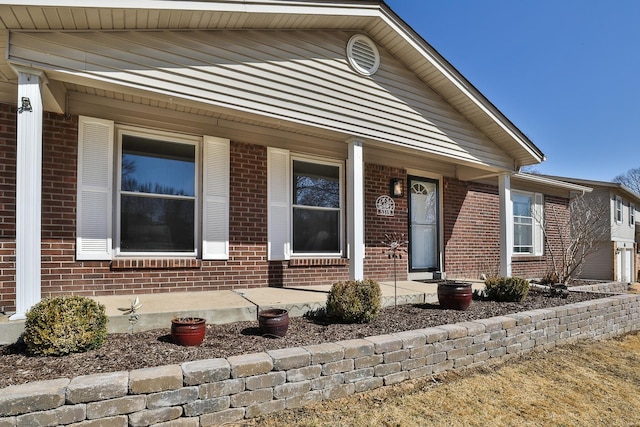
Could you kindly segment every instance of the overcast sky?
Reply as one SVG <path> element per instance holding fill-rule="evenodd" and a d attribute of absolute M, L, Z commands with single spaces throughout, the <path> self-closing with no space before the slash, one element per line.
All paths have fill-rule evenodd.
<path fill-rule="evenodd" d="M 640 0 L 386 0 L 387 4 L 408 24 L 439 52 L 543 151 L 548 160 L 534 168 L 539 172 L 547 174 L 608 181 L 632 168 L 640 167 Z"/>

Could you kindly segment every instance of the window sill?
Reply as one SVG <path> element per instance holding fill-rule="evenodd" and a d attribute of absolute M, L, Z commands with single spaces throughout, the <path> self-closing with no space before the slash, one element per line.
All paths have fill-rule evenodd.
<path fill-rule="evenodd" d="M 530 262 L 541 261 L 545 261 L 545 257 L 544 256 L 534 255 L 513 255 L 512 258 L 512 262 Z"/>
<path fill-rule="evenodd" d="M 349 260 L 345 258 L 291 258 L 289 261 L 289 267 L 297 267 L 320 266 L 345 266 L 349 265 Z"/>
<path fill-rule="evenodd" d="M 111 264 L 111 270 L 150 269 L 197 269 L 201 267 L 201 260 L 193 258 L 120 258 L 112 260 Z"/>

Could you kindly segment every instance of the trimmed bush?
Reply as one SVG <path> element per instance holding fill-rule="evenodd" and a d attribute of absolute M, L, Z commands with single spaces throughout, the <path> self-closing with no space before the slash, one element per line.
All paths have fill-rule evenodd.
<path fill-rule="evenodd" d="M 343 322 L 354 323 L 367 323 L 373 321 L 378 317 L 381 307 L 381 291 L 380 286 L 376 281 L 367 279 L 362 281 L 347 281 L 334 283 L 328 296 L 326 306 L 328 315 L 336 318 Z"/>
<path fill-rule="evenodd" d="M 107 331 L 106 327 L 107 319 L 104 306 L 89 298 L 77 296 L 62 296 L 43 300 L 36 304 L 27 312 L 23 339 L 30 354 L 45 356 L 59 356 L 74 353 L 83 352 L 101 347 L 106 337 Z"/>
<path fill-rule="evenodd" d="M 509 302 L 521 302 L 526 296 L 529 289 L 529 282 L 524 279 L 516 277 L 497 277 L 488 279 L 485 282 L 485 288 L 484 293 L 487 299 L 496 301 Z"/>

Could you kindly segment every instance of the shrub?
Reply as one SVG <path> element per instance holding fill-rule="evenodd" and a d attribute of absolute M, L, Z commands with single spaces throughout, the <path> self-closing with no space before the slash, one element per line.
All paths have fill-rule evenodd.
<path fill-rule="evenodd" d="M 524 279 L 516 277 L 497 277 L 488 279 L 485 282 L 485 288 L 484 293 L 488 300 L 492 300 L 506 302 L 521 302 L 526 296 L 529 289 L 529 282 Z"/>
<path fill-rule="evenodd" d="M 107 320 L 104 306 L 89 298 L 77 296 L 62 296 L 43 300 L 36 304 L 27 312 L 23 339 L 30 354 L 47 356 L 51 355 L 56 356 L 82 352 L 101 347 L 106 337 L 107 332 L 106 328 Z"/>
<path fill-rule="evenodd" d="M 355 323 L 367 323 L 373 321 L 378 317 L 381 307 L 381 291 L 380 286 L 375 280 L 365 280 L 361 281 L 347 281 L 334 283 L 328 296 L 326 306 L 328 315 L 339 319 L 344 322 Z"/>

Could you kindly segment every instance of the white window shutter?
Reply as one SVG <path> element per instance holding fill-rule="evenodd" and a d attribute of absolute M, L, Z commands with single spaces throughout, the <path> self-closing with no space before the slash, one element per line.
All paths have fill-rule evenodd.
<path fill-rule="evenodd" d="M 291 211 L 290 207 L 291 199 L 290 194 L 291 184 L 290 159 L 289 152 L 285 150 L 273 148 L 268 148 L 267 155 L 267 160 L 268 168 L 267 172 L 268 190 L 268 260 L 286 260 L 290 259 L 290 221 Z"/>
<path fill-rule="evenodd" d="M 80 116 L 78 130 L 77 217 L 76 244 L 76 259 L 81 260 L 110 260 L 112 256 L 112 213 L 113 196 L 112 192 L 114 161 L 114 123 L 111 121 Z"/>
<path fill-rule="evenodd" d="M 534 198 L 533 212 L 534 222 L 534 255 L 538 256 L 542 256 L 544 253 L 544 199 L 543 195 L 539 193 L 535 193 Z"/>
<path fill-rule="evenodd" d="M 229 194 L 230 172 L 230 141 L 227 139 L 205 136 L 203 151 L 203 223 L 202 260 L 229 260 Z"/>

